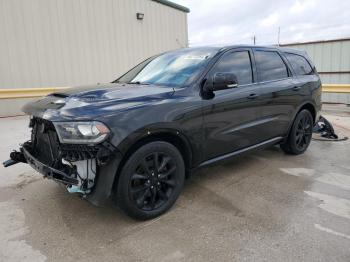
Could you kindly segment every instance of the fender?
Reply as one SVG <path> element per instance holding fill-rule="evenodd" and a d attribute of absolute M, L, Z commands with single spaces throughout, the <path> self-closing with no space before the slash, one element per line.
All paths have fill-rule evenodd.
<path fill-rule="evenodd" d="M 88 195 L 86 195 L 86 199 L 91 203 L 96 206 L 103 206 L 107 205 L 110 199 L 112 193 L 114 180 L 116 175 L 122 156 L 118 151 L 114 157 L 110 159 L 106 165 L 100 167 L 99 174 L 97 177 L 96 185 L 93 191 Z"/>
<path fill-rule="evenodd" d="M 192 155 L 193 149 L 187 137 L 178 128 L 172 127 L 167 127 L 163 124 L 159 125 L 151 125 L 135 131 L 123 140 L 117 145 L 117 151 L 114 157 L 105 165 L 100 168 L 96 186 L 91 194 L 87 195 L 86 198 L 89 202 L 96 206 L 103 206 L 107 204 L 113 193 L 113 189 L 117 182 L 118 175 L 127 158 L 133 150 L 137 147 L 139 142 L 146 141 L 149 139 L 154 139 L 158 137 L 162 139 L 169 136 L 179 139 L 186 148 L 187 153 L 184 159 L 188 165 L 192 166 Z"/>
<path fill-rule="evenodd" d="M 145 140 L 143 139 L 158 137 L 162 138 L 162 135 L 169 135 L 173 137 L 176 137 L 182 141 L 187 148 L 191 153 L 192 157 L 193 147 L 187 137 L 180 129 L 175 127 L 170 127 L 162 124 L 160 125 L 152 125 L 141 128 L 135 131 L 129 135 L 116 146 L 119 151 L 124 155 L 126 155 L 128 151 L 140 141 Z"/>
<path fill-rule="evenodd" d="M 158 138 L 166 140 L 170 137 L 178 139 L 186 149 L 186 155 L 184 160 L 189 171 L 193 164 L 193 148 L 185 134 L 182 133 L 178 128 L 170 127 L 165 127 L 165 125 L 158 125 L 156 126 L 152 125 L 140 129 L 132 133 L 117 145 L 117 152 L 113 158 L 104 166 L 101 167 L 95 189 L 90 195 L 87 195 L 87 200 L 97 206 L 103 206 L 107 204 L 113 193 L 113 189 L 116 186 L 119 172 L 132 151 L 137 148 L 139 142 L 146 141 L 149 139 L 154 139 Z"/>

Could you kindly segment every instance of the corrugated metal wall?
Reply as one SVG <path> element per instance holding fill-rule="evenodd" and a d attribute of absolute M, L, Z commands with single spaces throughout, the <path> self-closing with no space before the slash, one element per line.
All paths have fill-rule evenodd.
<path fill-rule="evenodd" d="M 187 46 L 188 41 L 187 30 L 187 13 L 150 0 L 0 0 L 0 88 L 17 88 L 51 86 L 69 86 L 92 83 L 112 81 L 132 66 L 150 56 L 167 50 L 176 49 Z M 144 19 L 140 21 L 136 19 L 136 12 L 144 13 Z"/>
<path fill-rule="evenodd" d="M 305 50 L 315 64 L 317 69 L 320 74 L 323 83 L 332 84 L 350 84 L 350 39 L 338 40 L 332 41 L 317 42 L 298 44 L 287 44 L 282 46 L 298 49 Z M 350 104 L 350 94 L 332 93 L 323 93 L 323 101 L 328 102 L 345 103 Z"/>

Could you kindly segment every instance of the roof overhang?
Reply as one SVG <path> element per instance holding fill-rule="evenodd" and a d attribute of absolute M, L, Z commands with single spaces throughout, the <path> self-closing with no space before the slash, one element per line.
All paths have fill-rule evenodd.
<path fill-rule="evenodd" d="M 152 0 L 152 1 L 168 6 L 184 12 L 189 13 L 190 11 L 190 9 L 186 7 L 175 3 L 170 1 L 164 0 Z"/>

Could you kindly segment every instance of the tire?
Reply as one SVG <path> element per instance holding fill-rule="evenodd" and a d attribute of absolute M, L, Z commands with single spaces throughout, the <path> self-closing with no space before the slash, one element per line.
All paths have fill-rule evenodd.
<path fill-rule="evenodd" d="M 285 153 L 293 155 L 298 155 L 304 153 L 307 149 L 311 141 L 312 136 L 313 122 L 313 118 L 309 110 L 303 109 L 297 115 L 290 130 L 287 138 L 285 142 L 280 145 L 281 148 Z"/>
<path fill-rule="evenodd" d="M 159 216 L 171 208 L 177 199 L 182 190 L 185 176 L 185 167 L 183 159 L 178 149 L 170 143 L 158 141 L 145 144 L 132 154 L 126 162 L 120 174 L 117 188 L 116 199 L 118 206 L 128 215 L 136 219 L 145 220 Z"/>

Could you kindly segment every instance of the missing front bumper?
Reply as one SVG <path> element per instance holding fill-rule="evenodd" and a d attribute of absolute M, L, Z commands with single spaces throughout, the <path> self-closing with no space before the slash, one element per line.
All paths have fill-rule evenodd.
<path fill-rule="evenodd" d="M 70 193 L 80 193 L 84 195 L 84 198 L 95 205 L 101 206 L 108 202 L 111 195 L 118 169 L 119 164 L 122 158 L 121 153 L 109 141 L 105 141 L 99 144 L 93 145 L 67 144 L 61 144 L 51 122 L 46 120 L 33 117 L 30 123 L 30 127 L 32 128 L 31 139 L 23 144 L 19 151 L 13 151 L 10 155 L 10 159 L 2 163 L 6 167 L 19 163 L 27 163 L 35 170 L 47 178 L 52 179 L 65 185 Z"/>
<path fill-rule="evenodd" d="M 99 175 L 96 183 L 93 190 L 89 194 L 85 195 L 85 199 L 94 205 L 101 206 L 108 205 L 112 192 L 116 174 L 121 160 L 122 156 L 118 150 L 112 155 L 112 159 L 105 164 L 99 167 Z M 78 181 L 70 176 L 68 172 L 61 171 L 49 166 L 38 159 L 37 157 L 33 156 L 30 146 L 25 143 L 19 152 L 12 152 L 10 156 L 17 156 L 18 158 L 14 161 L 17 163 L 22 162 L 27 163 L 37 171 L 45 177 L 52 179 L 67 185 L 68 186 L 77 186 Z"/>
<path fill-rule="evenodd" d="M 30 166 L 45 177 L 51 179 L 61 182 L 67 185 L 78 185 L 78 180 L 72 177 L 65 172 L 54 168 L 49 166 L 42 162 L 32 155 L 30 146 L 27 142 L 20 148 L 20 152 L 15 151 L 10 154 L 10 159 L 4 162 L 3 164 L 5 167 L 21 162 L 29 164 Z"/>
<path fill-rule="evenodd" d="M 23 154 L 28 164 L 34 169 L 40 173 L 45 177 L 51 179 L 70 185 L 76 185 L 78 184 L 78 180 L 73 178 L 69 175 L 62 171 L 58 170 L 43 163 L 34 157 L 30 152 L 28 148 L 27 149 L 25 145 L 20 149 Z"/>

